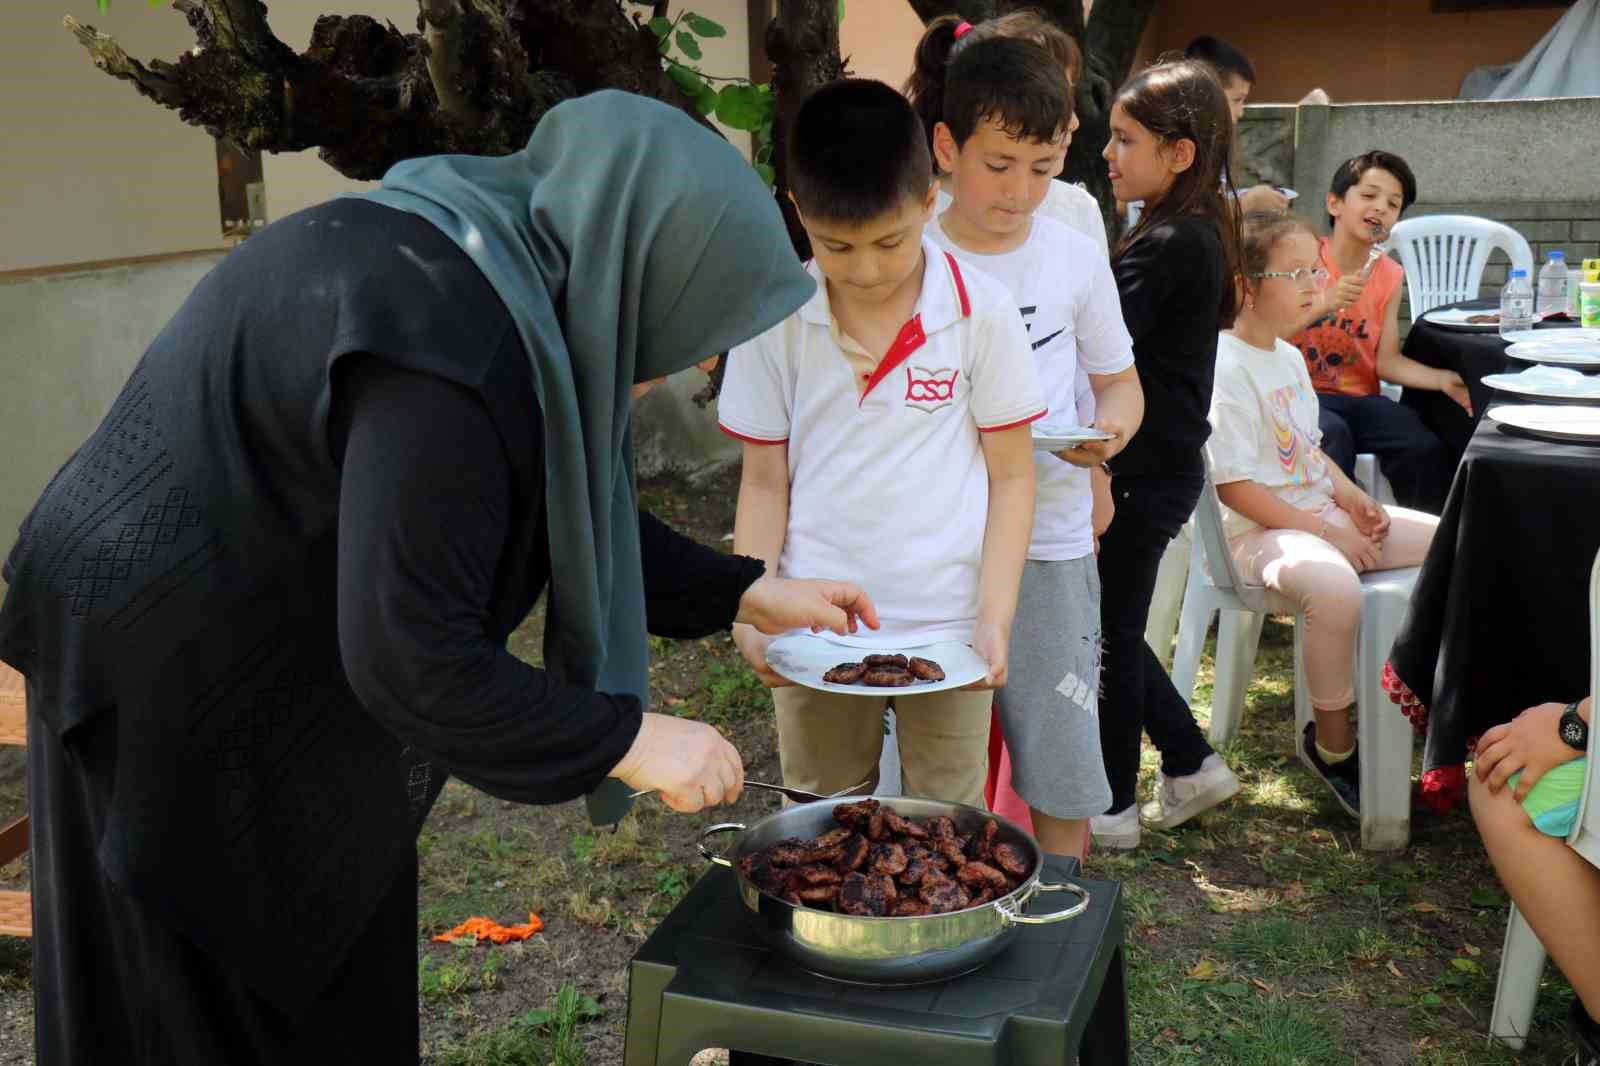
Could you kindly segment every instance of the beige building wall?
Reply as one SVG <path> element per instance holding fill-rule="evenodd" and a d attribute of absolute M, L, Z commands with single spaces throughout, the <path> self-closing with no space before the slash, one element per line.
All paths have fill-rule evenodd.
<path fill-rule="evenodd" d="M 853 76 L 876 79 L 899 89 L 913 68 L 914 51 L 923 31 L 922 23 L 906 0 L 847 0 L 845 18 L 840 26 L 841 52 Z"/>

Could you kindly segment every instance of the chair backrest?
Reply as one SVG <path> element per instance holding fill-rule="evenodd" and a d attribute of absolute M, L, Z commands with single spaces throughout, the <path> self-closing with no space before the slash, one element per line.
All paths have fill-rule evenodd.
<path fill-rule="evenodd" d="M 1530 283 L 1533 279 L 1533 254 L 1528 242 L 1511 227 L 1491 220 L 1461 215 L 1432 215 L 1403 220 L 1395 225 L 1390 242 L 1397 248 L 1404 271 L 1412 321 L 1436 306 L 1477 298 L 1488 257 L 1495 247 L 1505 252 L 1514 267 L 1529 270 Z"/>
<path fill-rule="evenodd" d="M 1591 709 L 1591 724 L 1586 778 L 1578 815 L 1567 842 L 1592 865 L 1600 868 L 1600 747 L 1595 740 L 1600 728 L 1600 720 L 1595 720 Z M 1600 554 L 1597 555 L 1591 575 L 1589 601 L 1591 692 L 1591 708 L 1600 706 Z"/>
<path fill-rule="evenodd" d="M 1246 585 L 1239 573 L 1230 549 L 1224 527 L 1220 499 L 1208 472 L 1195 511 L 1195 523 L 1213 584 L 1221 592 L 1239 597 L 1256 587 Z"/>

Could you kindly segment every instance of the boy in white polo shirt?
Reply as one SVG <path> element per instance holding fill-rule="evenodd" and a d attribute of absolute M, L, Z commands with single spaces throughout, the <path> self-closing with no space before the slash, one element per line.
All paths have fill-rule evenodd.
<path fill-rule="evenodd" d="M 1106 259 L 1092 240 L 1037 211 L 1063 165 L 1072 117 L 1072 94 L 1058 59 L 1034 42 L 1016 37 L 977 40 L 956 54 L 945 71 L 944 119 L 934 127 L 933 152 L 949 180 L 952 203 L 928 228 L 934 240 L 1005 284 L 1023 314 L 1050 414 L 1033 428 L 1042 436 L 1065 435 L 1085 412 L 1114 439 L 1057 452 L 1036 452 L 1036 515 L 1013 634 L 1010 678 L 996 701 L 1011 761 L 1012 786 L 1029 806 L 1035 833 L 1047 852 L 1082 855 L 1090 818 L 1112 802 L 1099 741 L 1100 591 L 1094 548 L 1090 471 L 1125 445 L 1143 420 L 1143 397 L 1115 281 Z M 1092 398 L 1077 403 L 1078 381 L 1086 375 Z"/>
<path fill-rule="evenodd" d="M 790 578 L 821 573 L 862 583 L 877 604 L 882 627 L 862 642 L 897 652 L 950 638 L 970 642 L 990 666 L 981 688 L 894 697 L 906 793 L 981 805 L 992 689 L 1005 682 L 1010 632 L 1033 515 L 1033 459 L 1028 425 L 1046 413 L 1021 317 L 1005 289 L 922 239 L 935 197 L 925 136 L 906 99 L 882 83 L 849 79 L 820 88 L 803 103 L 792 126 L 788 154 L 791 194 L 816 256 L 809 268 L 819 284 L 816 296 L 789 319 L 731 353 L 719 402 L 719 423 L 746 444 L 733 548 Z M 779 686 L 774 690 L 784 781 L 823 794 L 852 786 L 875 772 L 882 746 L 882 699 Z M 783 684 L 766 668 L 767 639 L 748 626 L 735 626 L 734 637 L 744 655 L 768 684 Z"/>

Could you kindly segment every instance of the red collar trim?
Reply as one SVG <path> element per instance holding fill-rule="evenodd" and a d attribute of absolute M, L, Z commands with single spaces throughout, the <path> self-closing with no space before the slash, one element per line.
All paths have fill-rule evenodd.
<path fill-rule="evenodd" d="M 925 344 L 927 338 L 922 323 L 921 314 L 917 313 L 903 325 L 890 347 L 871 375 L 858 403 L 864 403 L 865 399 L 880 382 L 897 369 L 916 351 Z M 971 310 L 969 297 L 957 261 L 950 253 L 944 252 L 945 257 L 959 302 L 963 319 L 970 317 Z"/>

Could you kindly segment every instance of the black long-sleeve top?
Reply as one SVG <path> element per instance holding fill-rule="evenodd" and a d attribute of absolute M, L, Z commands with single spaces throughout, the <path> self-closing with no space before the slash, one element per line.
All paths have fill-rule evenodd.
<path fill-rule="evenodd" d="M 625 754 L 639 730 L 642 708 L 635 698 L 556 683 L 509 652 L 488 611 L 511 524 L 512 484 L 499 435 L 482 403 L 469 390 L 432 376 L 365 359 L 345 377 L 343 473 L 339 515 L 338 607 L 340 644 L 347 674 L 362 704 L 394 733 L 461 779 L 498 797 L 531 804 L 563 801 L 592 790 Z M 640 535 L 649 629 L 660 636 L 699 637 L 730 626 L 744 590 L 763 572 L 761 561 L 722 553 L 679 535 L 649 514 L 640 514 Z"/>
<path fill-rule="evenodd" d="M 1204 468 L 1201 450 L 1211 431 L 1208 423 L 1219 331 L 1218 309 L 1227 279 L 1225 260 L 1216 227 L 1210 220 L 1190 215 L 1156 226 L 1125 251 L 1113 265 L 1125 322 L 1132 336 L 1135 361 L 1144 395 L 1145 409 L 1142 425 L 1126 449 L 1110 462 L 1116 475 L 1199 475 Z"/>

